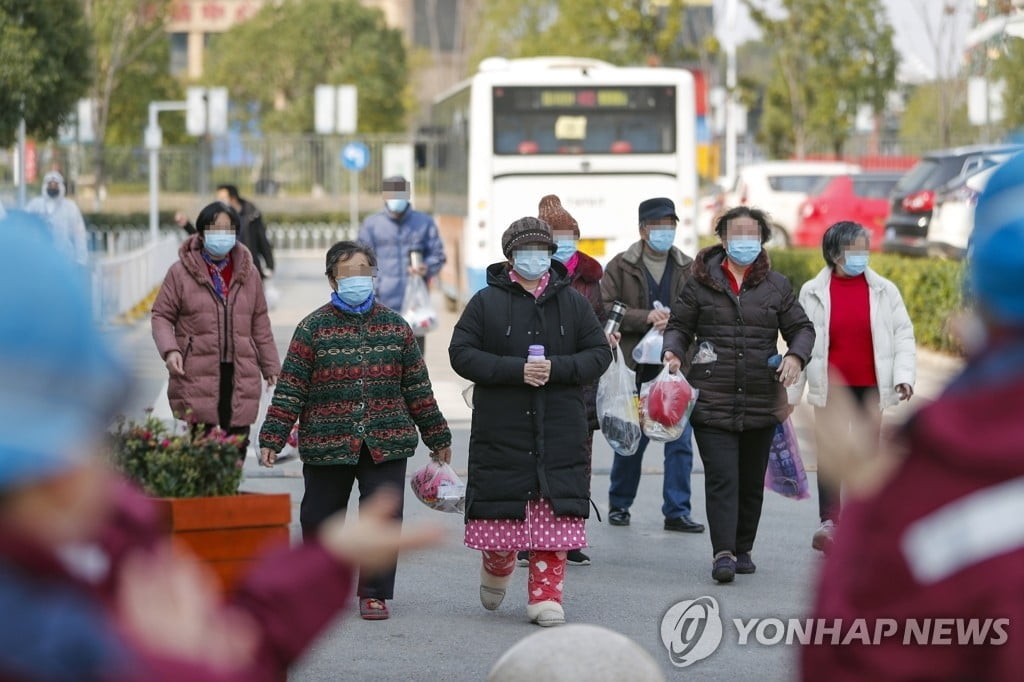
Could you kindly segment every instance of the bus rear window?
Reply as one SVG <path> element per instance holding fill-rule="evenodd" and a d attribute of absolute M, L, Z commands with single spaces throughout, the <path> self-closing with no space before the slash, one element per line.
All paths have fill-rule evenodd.
<path fill-rule="evenodd" d="M 494 154 L 501 155 L 546 154 L 674 154 L 676 147 L 676 88 L 671 86 L 585 87 L 517 87 L 495 86 L 493 90 L 494 132 Z"/>

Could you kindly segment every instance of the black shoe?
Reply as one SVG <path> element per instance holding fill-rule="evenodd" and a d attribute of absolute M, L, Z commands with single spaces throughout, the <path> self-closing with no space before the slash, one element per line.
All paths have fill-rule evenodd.
<path fill-rule="evenodd" d="M 664 530 L 671 531 L 693 533 L 702 533 L 705 529 L 704 525 L 694 521 L 688 516 L 684 516 L 677 518 L 666 518 L 664 522 Z"/>
<path fill-rule="evenodd" d="M 524 550 L 517 553 L 517 565 L 522 567 L 529 566 L 529 552 Z"/>
<path fill-rule="evenodd" d="M 735 572 L 738 574 L 752 574 L 756 572 L 756 566 L 752 560 L 749 552 L 743 552 L 737 554 L 735 566 Z"/>
<path fill-rule="evenodd" d="M 568 551 L 566 560 L 568 565 L 586 566 L 590 565 L 591 561 L 589 557 L 578 549 Z"/>
<path fill-rule="evenodd" d="M 714 580 L 720 583 L 728 583 L 733 581 L 737 568 L 736 561 L 731 555 L 724 555 L 715 559 L 713 565 L 712 576 Z"/>
<path fill-rule="evenodd" d="M 615 526 L 630 526 L 630 512 L 626 509 L 612 507 L 609 510 L 609 524 Z"/>

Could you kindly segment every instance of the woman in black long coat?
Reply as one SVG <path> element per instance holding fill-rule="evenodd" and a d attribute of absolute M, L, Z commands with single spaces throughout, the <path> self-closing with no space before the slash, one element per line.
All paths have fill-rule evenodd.
<path fill-rule="evenodd" d="M 585 520 L 589 515 L 588 426 L 582 386 L 598 379 L 612 361 L 608 343 L 590 303 L 573 289 L 564 265 L 550 259 L 556 248 L 547 223 L 529 216 L 515 221 L 502 235 L 502 250 L 508 261 L 492 264 L 487 271 L 487 286 L 471 299 L 455 327 L 449 350 L 452 367 L 461 376 L 475 383 L 466 504 L 466 546 L 483 551 L 480 594 L 483 606 L 491 611 L 500 605 L 514 569 L 517 550 L 529 550 L 528 619 L 544 627 L 563 623 L 562 588 L 567 550 L 586 547 Z M 535 356 L 527 362 L 532 346 Z"/>

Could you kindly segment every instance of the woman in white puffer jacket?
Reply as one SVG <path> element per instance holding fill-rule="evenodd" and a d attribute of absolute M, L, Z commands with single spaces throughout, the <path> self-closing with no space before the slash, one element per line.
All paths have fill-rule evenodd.
<path fill-rule="evenodd" d="M 877 403 L 880 411 L 912 396 L 916 370 L 916 346 L 912 324 L 898 288 L 891 282 L 867 267 L 871 233 L 855 222 L 844 221 L 832 225 L 823 236 L 822 249 L 827 266 L 800 289 L 799 301 L 815 328 L 815 346 L 799 383 L 790 389 L 790 403 L 799 402 L 806 384 L 808 403 L 815 407 L 815 419 L 827 418 L 836 403 L 828 398 L 839 390 L 847 390 L 862 408 Z M 840 485 L 823 470 L 821 452 L 828 445 L 818 441 L 818 476 L 819 509 L 821 524 L 812 541 L 813 548 L 824 552 L 830 548 L 839 511 Z"/>

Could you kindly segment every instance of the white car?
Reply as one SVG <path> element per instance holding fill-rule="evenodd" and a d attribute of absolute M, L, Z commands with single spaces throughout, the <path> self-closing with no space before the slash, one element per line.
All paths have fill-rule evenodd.
<path fill-rule="evenodd" d="M 966 252 L 969 240 L 974 228 L 974 215 L 978 197 L 999 165 L 995 165 L 969 176 L 960 183 L 936 195 L 934 208 L 928 231 L 928 253 L 963 258 Z"/>
<path fill-rule="evenodd" d="M 773 235 L 769 246 L 788 246 L 797 223 L 799 209 L 811 190 L 824 177 L 861 173 L 861 166 L 840 162 L 798 161 L 769 161 L 749 164 L 740 168 L 734 186 L 724 194 L 723 208 L 727 210 L 739 205 L 746 205 L 766 211 L 773 226 Z"/>

